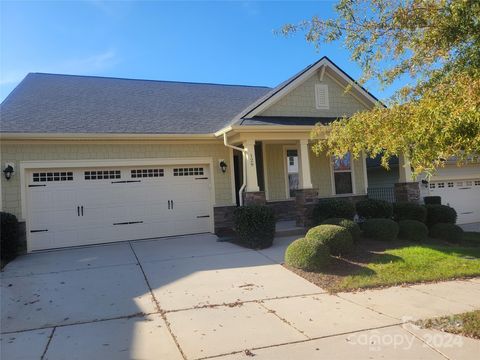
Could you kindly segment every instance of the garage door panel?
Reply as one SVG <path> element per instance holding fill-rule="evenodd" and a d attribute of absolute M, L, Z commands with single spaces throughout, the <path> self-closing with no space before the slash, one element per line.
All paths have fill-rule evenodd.
<path fill-rule="evenodd" d="M 37 233 L 30 233 L 29 236 L 29 244 L 31 251 L 46 249 L 50 248 L 54 248 L 55 246 L 52 235 L 47 232 L 41 232 Z"/>
<path fill-rule="evenodd" d="M 46 170 L 30 173 L 30 184 L 37 186 L 27 188 L 27 216 L 29 229 L 49 231 L 29 234 L 29 249 L 34 250 L 81 245 L 205 232 L 210 231 L 211 221 L 210 215 L 211 211 L 210 183 L 208 166 L 170 166 L 146 168 L 96 168 L 70 170 L 60 169 Z M 33 183 L 33 173 L 37 174 L 35 185 Z M 70 179 L 62 181 L 62 173 Z"/>
<path fill-rule="evenodd" d="M 208 218 L 195 218 L 187 222 L 180 220 L 173 220 L 173 227 L 177 232 L 181 230 L 183 234 L 189 234 L 207 232 L 209 231 L 209 225 L 210 223 Z"/>
<path fill-rule="evenodd" d="M 480 222 L 480 179 L 468 179 L 466 180 L 451 179 L 447 180 L 441 180 L 431 181 L 429 187 L 430 195 L 442 197 L 442 204 L 448 205 L 454 208 L 457 213 L 457 224 L 463 224 L 475 222 Z"/>

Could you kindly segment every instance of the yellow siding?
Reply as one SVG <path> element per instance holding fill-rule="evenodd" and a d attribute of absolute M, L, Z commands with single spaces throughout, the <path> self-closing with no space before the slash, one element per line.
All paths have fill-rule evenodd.
<path fill-rule="evenodd" d="M 332 191 L 331 172 L 329 159 L 324 152 L 318 156 L 311 151 L 310 152 L 309 157 L 310 161 L 312 186 L 318 190 L 319 197 L 327 197 L 332 196 Z"/>
<path fill-rule="evenodd" d="M 286 200 L 286 188 L 285 171 L 283 144 L 266 144 L 265 149 L 266 170 L 268 195 L 268 200 L 273 201 Z M 314 189 L 318 189 L 319 197 L 332 197 L 332 177 L 329 159 L 325 152 L 318 156 L 310 150 L 309 158 L 310 162 L 312 185 Z M 354 161 L 354 179 L 357 195 L 361 195 L 365 194 L 364 177 L 364 169 L 362 163 L 362 159 L 358 159 Z"/>
<path fill-rule="evenodd" d="M 215 189 L 215 205 L 232 205 L 232 195 L 230 170 L 223 174 L 217 165 L 220 159 L 226 159 L 228 166 L 233 166 L 230 162 L 229 150 L 222 144 L 112 144 L 4 144 L 1 145 L 1 162 L 13 161 L 18 171 L 20 161 L 42 160 L 76 160 L 99 159 L 131 159 L 154 158 L 166 158 L 213 157 L 213 173 Z M 20 216 L 20 174 L 18 172 L 8 181 L 2 178 L 2 192 L 3 210 Z"/>
<path fill-rule="evenodd" d="M 283 152 L 283 144 L 266 144 L 265 149 L 265 157 L 268 200 L 271 201 L 286 200 L 286 185 Z"/>
<path fill-rule="evenodd" d="M 294 116 L 317 117 L 335 117 L 348 116 L 358 111 L 365 110 L 366 106 L 349 93 L 345 93 L 344 89 L 326 73 L 325 74 L 322 82 L 319 81 L 318 72 L 264 111 L 259 115 L 266 116 Z M 329 109 L 325 110 L 316 109 L 315 98 L 315 83 L 328 84 L 329 102 Z"/>

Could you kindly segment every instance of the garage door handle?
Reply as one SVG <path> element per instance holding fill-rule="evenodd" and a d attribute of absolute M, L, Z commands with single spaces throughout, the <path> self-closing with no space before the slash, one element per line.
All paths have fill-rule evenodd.
<path fill-rule="evenodd" d="M 81 207 L 77 206 L 77 216 L 80 216 L 80 208 Z"/>
<path fill-rule="evenodd" d="M 171 207 L 172 211 L 174 206 L 173 205 L 174 203 L 172 199 L 171 201 Z"/>
<path fill-rule="evenodd" d="M 41 230 L 33 230 L 29 231 L 32 233 L 43 232 L 48 232 L 48 229 L 43 229 Z"/>
<path fill-rule="evenodd" d="M 170 209 L 170 200 L 168 200 L 168 209 Z"/>
<path fill-rule="evenodd" d="M 81 206 L 81 216 L 84 216 L 83 206 Z"/>

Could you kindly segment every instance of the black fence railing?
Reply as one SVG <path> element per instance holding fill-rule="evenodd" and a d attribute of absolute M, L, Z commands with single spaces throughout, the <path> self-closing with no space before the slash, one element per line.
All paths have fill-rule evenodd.
<path fill-rule="evenodd" d="M 388 202 L 393 203 L 396 201 L 394 187 L 376 187 L 374 188 L 368 188 L 368 189 L 367 193 L 369 198 L 374 199 L 383 200 Z"/>

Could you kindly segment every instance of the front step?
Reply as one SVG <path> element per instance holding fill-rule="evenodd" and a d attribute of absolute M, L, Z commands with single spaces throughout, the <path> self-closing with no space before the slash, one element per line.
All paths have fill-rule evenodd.
<path fill-rule="evenodd" d="M 276 226 L 275 237 L 280 237 L 293 236 L 298 235 L 299 237 L 304 236 L 306 232 L 306 228 L 296 226 L 296 222 L 293 220 L 291 221 L 277 221 Z"/>

